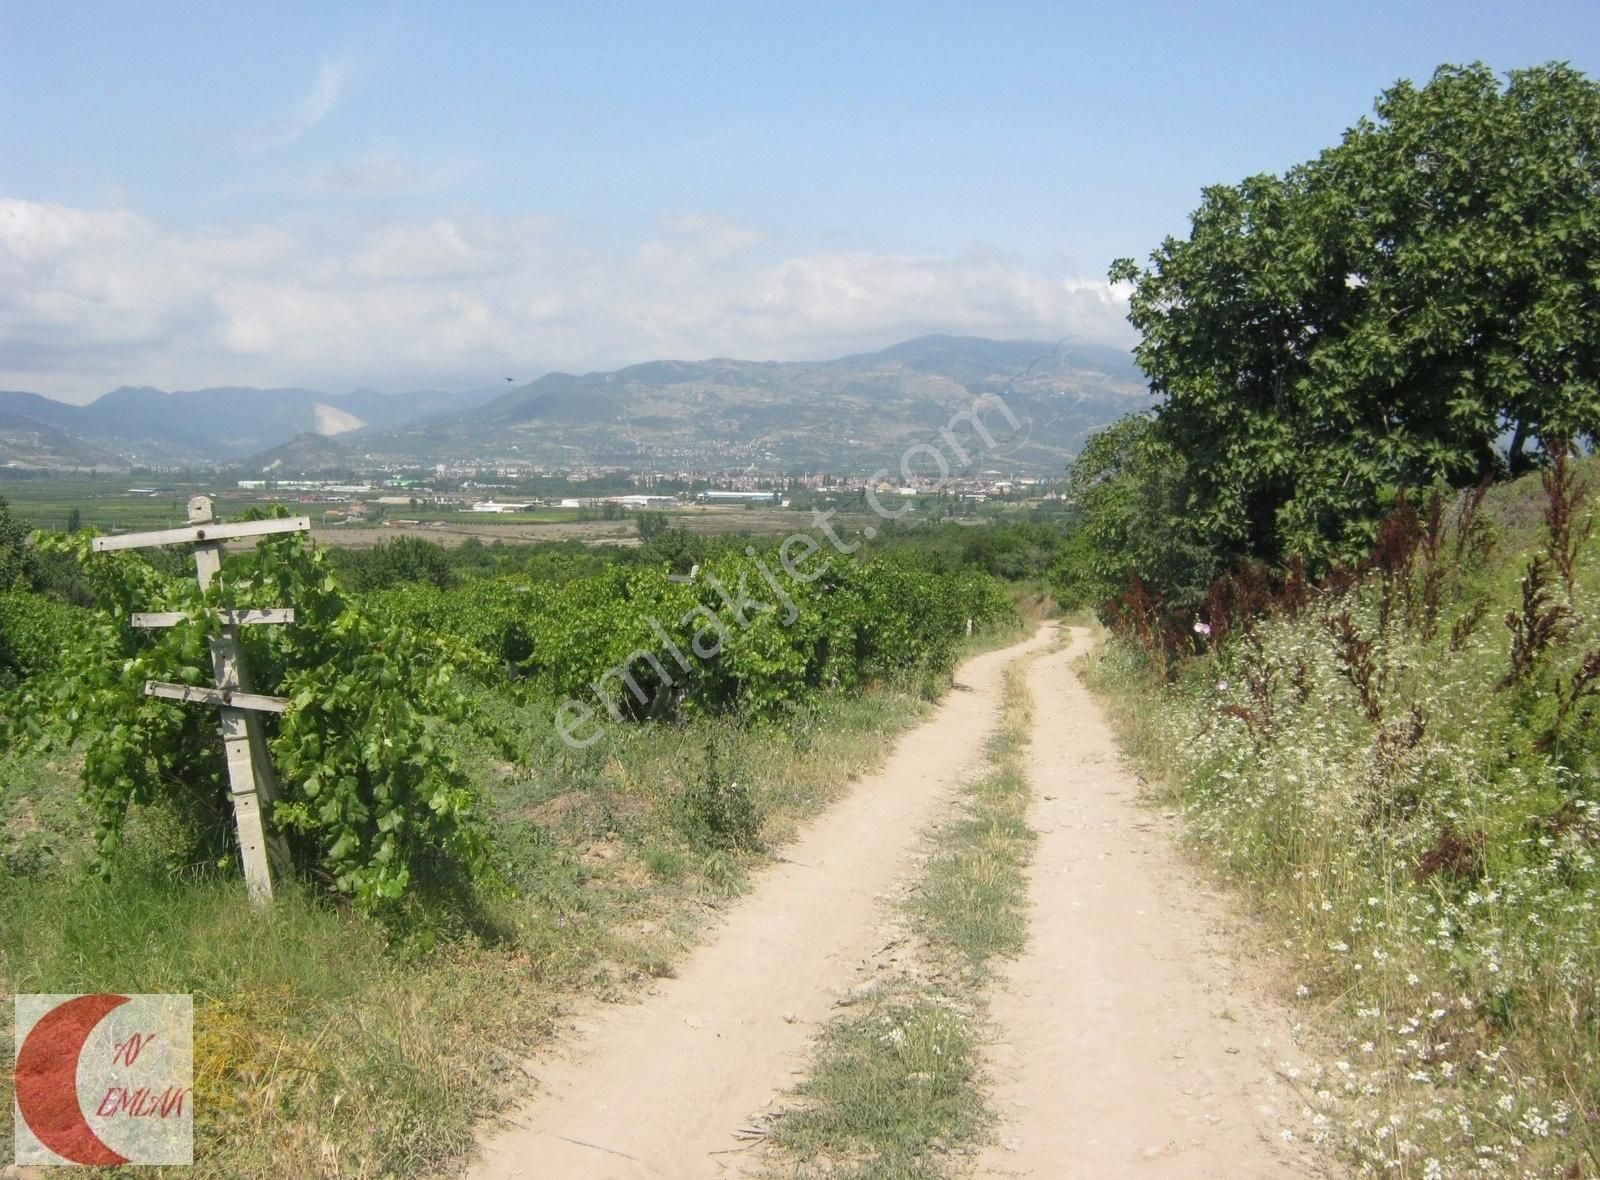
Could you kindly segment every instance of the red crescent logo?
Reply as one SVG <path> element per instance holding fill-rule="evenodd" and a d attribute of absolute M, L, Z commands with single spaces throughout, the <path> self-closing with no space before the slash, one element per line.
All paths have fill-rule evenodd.
<path fill-rule="evenodd" d="M 15 1094 L 17 1105 L 28 1127 L 43 1145 L 66 1160 L 83 1165 L 118 1165 L 129 1161 L 98 1138 L 85 1119 L 77 1093 L 77 1068 L 86 1040 L 106 1015 L 129 1000 L 125 995 L 95 994 L 76 997 L 47 1012 L 30 1030 L 18 1054 L 15 1069 Z"/>

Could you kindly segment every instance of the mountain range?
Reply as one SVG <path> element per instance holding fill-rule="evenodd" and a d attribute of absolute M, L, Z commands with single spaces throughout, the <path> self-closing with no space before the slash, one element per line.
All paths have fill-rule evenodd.
<path fill-rule="evenodd" d="M 550 373 L 526 385 L 456 394 L 432 392 L 387 395 L 365 390 L 337 397 L 307 389 L 210 389 L 173 393 L 125 386 L 85 406 L 66 405 L 34 394 L 0 392 L 0 465 L 215 465 L 280 475 L 397 464 L 468 462 L 531 465 L 554 469 L 605 466 L 668 470 L 865 470 L 897 464 L 910 447 L 925 459 L 952 417 L 975 410 L 997 440 L 992 458 L 1012 470 L 1058 471 L 1092 431 L 1152 403 L 1147 386 L 1126 352 L 1092 345 L 1073 346 L 938 335 L 922 337 L 875 352 L 816 362 L 653 361 L 608 372 Z M 964 440 L 976 437 L 968 421 L 955 432 Z"/>
<path fill-rule="evenodd" d="M 340 396 L 299 388 L 266 389 L 226 387 L 174 392 L 125 385 L 85 405 L 67 404 L 28 392 L 0 391 L 0 462 L 31 466 L 168 465 L 227 465 L 307 431 L 330 437 L 364 428 L 388 428 L 442 413 L 456 413 L 494 397 L 498 389 L 450 393 L 431 391 L 389 394 L 364 389 Z M 56 462 L 38 462 L 43 455 L 54 455 Z"/>

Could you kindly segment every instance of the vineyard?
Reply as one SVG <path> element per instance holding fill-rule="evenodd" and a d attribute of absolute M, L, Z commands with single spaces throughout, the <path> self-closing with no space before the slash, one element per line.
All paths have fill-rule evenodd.
<path fill-rule="evenodd" d="M 350 1172 L 402 1170 L 461 1151 L 475 1116 L 500 1096 L 499 1073 L 541 1025 L 550 994 L 610 988 L 662 969 L 703 906 L 738 892 L 747 868 L 827 799 L 944 685 L 964 643 L 1014 627 L 1012 592 L 990 575 L 959 564 L 941 573 L 889 554 L 865 560 L 825 550 L 786 564 L 775 547 L 700 551 L 687 561 L 588 563 L 560 550 L 491 576 L 384 577 L 384 589 L 350 590 L 361 578 L 300 534 L 278 534 L 230 555 L 206 594 L 171 551 L 91 553 L 89 535 L 39 535 L 27 558 L 70 592 L 1 591 L 0 965 L 14 991 L 95 990 L 135 975 L 156 987 L 196 993 L 202 1149 L 219 1175 L 271 1170 L 245 1151 L 241 1127 L 277 1127 L 308 1158 L 344 1153 Z M 266 726 L 282 793 L 270 815 L 293 860 L 273 907 L 255 914 L 246 907 L 215 712 L 144 695 L 146 679 L 208 687 L 220 603 L 239 610 L 292 605 L 293 625 L 239 629 L 255 690 L 293 702 Z M 306 1112 L 342 1093 L 374 1134 Z M 132 611 L 181 612 L 184 621 L 156 632 L 130 626 Z M 563 739 L 562 710 L 585 709 L 581 743 Z M 420 1110 L 434 1111 L 429 1140 L 414 1137 Z M 502 1047 L 464 1054 L 457 1046 L 486 1040 Z M 363 947 L 348 972 L 328 970 Z"/>
<path fill-rule="evenodd" d="M 257 688 L 293 701 L 271 743 L 289 788 L 272 818 L 294 839 L 297 862 L 369 912 L 402 897 L 414 875 L 438 858 L 475 874 L 486 861 L 478 807 L 461 767 L 455 730 L 499 740 L 472 693 L 500 690 L 523 700 L 592 697 L 618 722 L 678 722 L 691 716 L 728 715 L 753 723 L 781 718 L 818 693 L 856 693 L 874 685 L 935 680 L 949 672 L 960 639 L 1006 620 L 1011 597 L 981 573 L 935 575 L 888 562 L 819 561 L 802 577 L 782 577 L 755 552 L 723 558 L 687 577 L 639 566 L 556 583 L 513 577 L 481 579 L 449 591 L 421 584 L 359 596 L 343 592 L 325 554 L 298 535 L 273 537 L 228 560 L 225 593 L 236 610 L 292 601 L 298 622 L 278 633 L 251 631 L 245 641 Z M 167 796 L 193 824 L 196 846 L 217 851 L 228 835 L 223 797 L 206 786 L 224 781 L 208 720 L 147 698 L 139 688 L 148 677 L 197 686 L 210 683 L 206 639 L 217 598 L 131 554 L 93 555 L 84 537 L 43 539 L 44 551 L 71 554 L 93 589 L 97 608 L 77 612 L 25 594 L 7 594 L 7 634 L 16 634 L 14 663 L 29 674 L 10 699 L 14 736 L 47 747 L 83 744 L 85 797 L 95 815 L 99 864 L 107 870 L 129 807 Z M 127 620 L 139 606 L 187 613 L 187 622 L 153 638 Z"/>

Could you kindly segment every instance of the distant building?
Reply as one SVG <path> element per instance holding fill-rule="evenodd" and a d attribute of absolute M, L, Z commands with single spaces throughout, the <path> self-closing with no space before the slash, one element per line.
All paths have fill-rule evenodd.
<path fill-rule="evenodd" d="M 761 502 L 774 503 L 777 495 L 775 491 L 723 491 L 714 490 L 697 493 L 697 500 L 707 503 Z"/>
<path fill-rule="evenodd" d="M 490 500 L 474 502 L 469 511 L 477 513 L 505 514 L 526 511 L 533 505 L 524 503 L 516 504 L 499 502 Z"/>

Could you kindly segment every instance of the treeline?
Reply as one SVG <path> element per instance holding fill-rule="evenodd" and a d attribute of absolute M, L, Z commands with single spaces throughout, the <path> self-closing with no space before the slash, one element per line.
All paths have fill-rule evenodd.
<path fill-rule="evenodd" d="M 738 534 L 697 533 L 675 523 L 669 512 L 648 511 L 635 514 L 641 544 L 634 546 L 594 546 L 578 540 L 531 542 L 484 542 L 475 537 L 451 548 L 421 538 L 399 537 L 366 549 L 333 549 L 332 564 L 346 584 L 359 591 L 390 589 L 418 583 L 444 589 L 482 578 L 518 575 L 537 581 L 559 582 L 593 577 L 613 568 L 664 568 L 675 574 L 744 552 L 747 547 L 772 548 L 777 540 Z M 859 557 L 881 556 L 934 573 L 979 572 L 1010 582 L 1044 584 L 1071 548 L 1071 513 L 1034 511 L 1010 520 L 970 524 L 951 522 L 878 522 L 874 538 L 846 537 L 848 543 L 860 542 Z M 796 516 L 796 529 L 804 532 L 808 517 Z"/>

